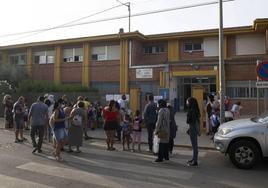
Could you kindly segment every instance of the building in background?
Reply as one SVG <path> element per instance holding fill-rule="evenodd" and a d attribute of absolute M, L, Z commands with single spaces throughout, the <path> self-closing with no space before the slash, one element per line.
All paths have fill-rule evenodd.
<path fill-rule="evenodd" d="M 130 93 L 132 89 L 138 88 L 139 94 L 139 100 L 144 100 L 146 93 L 152 93 L 156 95 L 164 93 L 165 97 L 172 103 L 176 100 L 177 108 L 184 109 L 185 100 L 192 94 L 192 88 L 197 85 L 202 86 L 207 93 L 215 93 L 219 90 L 218 55 L 218 29 L 208 30 L 148 35 L 144 35 L 138 32 L 123 32 L 122 30 L 117 34 L 70 39 L 14 45 L 0 47 L 0 63 L 9 63 L 26 67 L 32 79 L 52 81 L 58 84 L 72 83 L 77 84 L 81 84 L 86 87 L 93 87 L 98 89 L 101 95 L 117 93 Z M 241 101 L 243 108 L 243 113 L 255 113 L 257 97 L 256 78 L 256 60 L 268 60 L 268 19 L 256 19 L 252 26 L 229 28 L 224 28 L 224 51 L 226 87 L 226 95 L 229 96 L 232 102 Z M 264 95 L 264 89 L 260 89 L 261 103 L 261 111 L 265 110 L 264 109 L 263 99 Z"/>

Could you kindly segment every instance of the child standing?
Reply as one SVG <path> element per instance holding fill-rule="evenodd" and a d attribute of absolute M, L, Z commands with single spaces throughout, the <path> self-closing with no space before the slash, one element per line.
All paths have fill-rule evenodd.
<path fill-rule="evenodd" d="M 128 150 L 130 149 L 130 145 L 129 147 L 131 136 L 130 137 L 131 133 L 131 127 L 132 127 L 131 123 L 131 119 L 129 115 L 127 113 L 124 118 L 123 127 L 122 125 L 123 137 L 123 150 L 125 150 L 125 143 L 127 143 Z"/>
<path fill-rule="evenodd" d="M 135 151 L 135 145 L 137 142 L 138 146 L 138 151 L 141 152 L 141 147 L 140 149 L 141 143 L 141 130 L 142 132 L 141 124 L 142 120 L 140 116 L 140 112 L 141 111 L 137 110 L 136 109 L 135 116 L 133 123 L 133 127 L 132 128 L 133 132 L 132 137 L 133 135 L 132 147 L 132 151 Z"/>

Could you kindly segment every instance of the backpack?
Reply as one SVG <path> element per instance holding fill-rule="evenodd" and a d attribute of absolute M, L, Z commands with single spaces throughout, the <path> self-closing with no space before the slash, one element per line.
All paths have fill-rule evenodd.
<path fill-rule="evenodd" d="M 78 126 L 82 126 L 82 117 L 78 114 L 74 115 L 74 116 L 72 120 L 73 125 Z"/>
<path fill-rule="evenodd" d="M 216 115 L 212 115 L 212 122 L 213 122 L 212 126 L 214 127 L 218 127 L 220 124 L 220 122 L 217 116 Z"/>

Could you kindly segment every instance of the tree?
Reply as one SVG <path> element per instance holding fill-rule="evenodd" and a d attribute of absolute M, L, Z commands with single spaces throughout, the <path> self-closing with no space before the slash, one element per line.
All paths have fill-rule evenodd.
<path fill-rule="evenodd" d="M 14 88 L 18 87 L 19 82 L 21 81 L 29 78 L 29 76 L 25 67 L 23 66 L 18 65 L 14 65 L 7 63 L 3 64 L 0 64 L 0 81 L 6 81 Z"/>

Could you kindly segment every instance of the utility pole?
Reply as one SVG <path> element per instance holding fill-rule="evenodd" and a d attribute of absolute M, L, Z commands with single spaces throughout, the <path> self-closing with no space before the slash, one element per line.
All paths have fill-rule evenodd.
<path fill-rule="evenodd" d="M 129 11 L 128 19 L 129 25 L 128 23 L 129 27 L 128 25 L 129 29 L 129 33 L 131 30 L 131 11 L 130 2 L 124 3 L 119 0 L 115 0 L 118 2 L 123 5 L 128 7 L 128 13 Z"/>
<path fill-rule="evenodd" d="M 224 58 L 223 53 L 224 55 L 223 40 L 223 13 L 222 0 L 219 0 L 219 71 L 220 89 L 220 121 L 222 124 L 225 120 L 225 107 L 224 103 L 225 91 L 225 73 L 224 62 Z"/>

